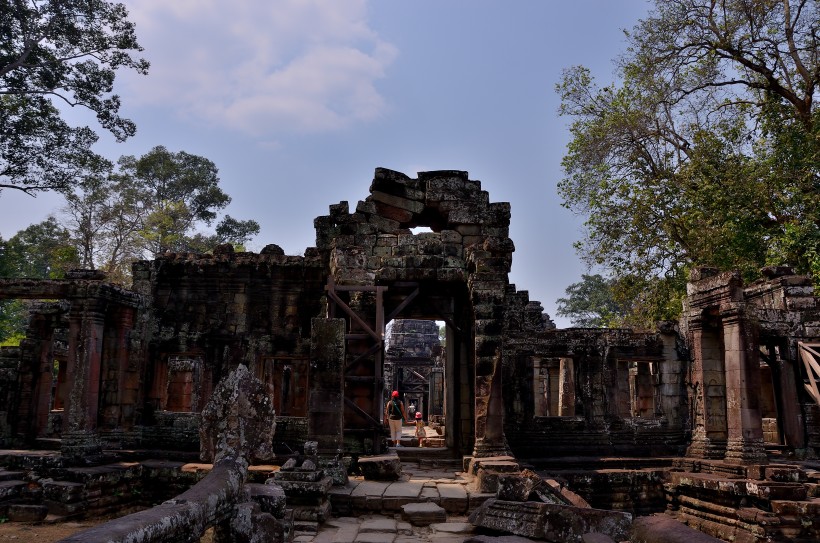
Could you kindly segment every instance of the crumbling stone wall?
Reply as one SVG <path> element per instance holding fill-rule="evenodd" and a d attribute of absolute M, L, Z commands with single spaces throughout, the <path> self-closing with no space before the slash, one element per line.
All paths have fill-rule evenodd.
<path fill-rule="evenodd" d="M 176 441 L 178 448 L 189 449 L 199 445 L 192 432 L 185 433 L 186 439 L 178 433 L 179 426 L 201 410 L 211 395 L 215 383 L 232 368 L 242 363 L 267 384 L 274 399 L 275 371 L 283 371 L 274 364 L 277 357 L 309 357 L 310 318 L 322 314 L 325 274 L 318 252 L 308 249 L 305 256 L 285 256 L 278 247 L 270 245 L 258 253 L 236 253 L 225 247 L 215 255 L 165 254 L 153 262 L 140 262 L 134 265 L 134 289 L 146 297 L 148 307 L 144 337 L 147 352 L 145 429 L 146 445 L 167 446 Z M 185 404 L 179 399 L 168 401 L 169 390 L 185 390 L 186 385 L 191 392 L 189 413 L 172 411 L 169 407 Z M 174 372 L 183 369 L 183 363 L 191 366 L 189 384 L 169 388 L 169 379 L 174 380 Z M 303 394 L 297 401 L 307 402 Z"/>
<path fill-rule="evenodd" d="M 450 294 L 444 309 L 427 306 L 410 310 L 420 312 L 402 317 L 437 318 L 459 304 L 470 319 L 461 323 L 467 350 L 466 357 L 475 365 L 469 369 L 470 392 L 452 402 L 459 440 L 457 449 L 473 448 L 477 456 L 509 453 L 502 426 L 501 369 L 503 317 L 514 244 L 509 238 L 510 203 L 492 203 L 478 181 L 469 180 L 466 171 L 419 172 L 417 179 L 378 167 L 370 188 L 370 196 L 358 203 L 352 214 L 346 201 L 330 207 L 330 215 L 316 218 L 317 247 L 328 265 L 335 284 L 344 287 L 388 286 L 388 297 L 402 282 L 415 282 L 423 288 L 430 283 L 436 285 L 439 292 L 462 293 L 457 300 Z M 360 408 L 352 414 L 352 421 L 364 424 L 368 413 L 372 424 L 381 416 L 381 399 L 366 400 L 373 395 L 363 389 L 382 390 L 381 386 L 365 383 L 362 378 L 381 379 L 381 360 L 377 357 L 369 371 L 360 372 L 355 383 L 348 382 L 352 402 Z M 351 295 L 352 310 L 372 314 L 382 307 L 377 289 Z M 433 232 L 414 235 L 409 229 L 418 226 L 428 226 Z M 348 349 L 351 360 L 367 349 Z"/>
<path fill-rule="evenodd" d="M 529 331 L 522 327 L 517 330 L 508 330 L 505 339 L 504 387 L 506 432 L 513 452 L 518 456 L 535 460 L 558 456 L 653 456 L 681 453 L 684 447 L 689 423 L 685 417 L 687 397 L 683 382 L 684 367 L 675 355 L 671 357 L 666 341 L 675 340 L 658 333 L 639 333 L 623 329 L 578 329 Z M 662 376 L 666 385 L 664 402 L 658 401 L 650 416 L 639 416 L 621 408 L 621 396 L 635 396 L 635 377 L 620 371 L 630 361 L 638 365 L 656 364 L 656 376 Z M 536 364 L 544 365 L 548 360 L 563 371 L 552 372 L 551 378 L 569 382 L 569 397 L 557 386 L 551 390 L 562 392 L 561 401 L 569 400 L 568 409 L 544 415 L 535 410 L 540 390 L 534 372 Z M 654 386 L 652 393 L 660 400 L 660 380 Z"/>
<path fill-rule="evenodd" d="M 689 455 L 705 458 L 725 458 L 743 462 L 765 460 L 761 397 L 773 398 L 777 413 L 775 435 L 798 454 L 813 454 L 819 429 L 807 423 L 817 405 L 804 391 L 798 342 L 820 342 L 820 300 L 814 293 L 810 277 L 795 275 L 792 268 L 781 266 L 762 269 L 764 279 L 745 286 L 737 273 L 720 273 L 710 268 L 698 268 L 692 273 L 682 321 L 682 331 L 692 351 L 692 374 L 689 379 L 695 420 L 693 442 L 689 448 Z M 760 373 L 763 366 L 770 372 L 770 379 L 762 380 Z M 723 421 L 719 428 L 714 421 Z"/>

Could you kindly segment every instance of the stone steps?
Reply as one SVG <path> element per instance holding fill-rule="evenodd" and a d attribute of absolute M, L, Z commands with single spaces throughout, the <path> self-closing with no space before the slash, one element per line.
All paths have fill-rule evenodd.
<path fill-rule="evenodd" d="M 334 516 L 344 516 L 374 514 L 395 514 L 401 512 L 403 506 L 412 503 L 431 503 L 441 506 L 448 515 L 466 515 L 490 498 L 495 497 L 495 493 L 482 493 L 470 488 L 464 481 L 458 482 L 452 479 L 445 479 L 425 481 L 400 481 L 392 482 L 355 480 L 351 479 L 345 487 L 334 487 L 330 489 L 329 498 Z"/>

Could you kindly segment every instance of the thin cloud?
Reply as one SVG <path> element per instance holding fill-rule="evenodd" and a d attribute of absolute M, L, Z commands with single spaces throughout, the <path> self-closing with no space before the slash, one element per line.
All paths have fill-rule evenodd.
<path fill-rule="evenodd" d="M 150 106 L 164 105 L 183 117 L 250 134 L 266 136 L 289 133 L 313 133 L 337 130 L 353 123 L 374 120 L 386 111 L 388 105 L 375 87 L 397 55 L 397 48 L 379 37 L 368 25 L 365 0 L 259 0 L 230 3 L 218 0 L 129 0 L 130 17 L 137 25 L 138 37 L 152 66 L 148 77 L 136 77 L 124 73 L 123 83 L 129 94 L 129 102 Z"/>

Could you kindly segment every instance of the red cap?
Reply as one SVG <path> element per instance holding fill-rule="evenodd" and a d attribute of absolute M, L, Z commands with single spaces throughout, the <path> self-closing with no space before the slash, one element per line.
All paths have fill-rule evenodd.
<path fill-rule="evenodd" d="M 420 412 L 416 412 L 415 417 L 416 419 L 420 419 L 422 418 L 422 414 Z"/>
<path fill-rule="evenodd" d="M 397 397 L 399 396 L 399 392 L 397 391 L 393 391 L 391 396 L 393 397 Z"/>

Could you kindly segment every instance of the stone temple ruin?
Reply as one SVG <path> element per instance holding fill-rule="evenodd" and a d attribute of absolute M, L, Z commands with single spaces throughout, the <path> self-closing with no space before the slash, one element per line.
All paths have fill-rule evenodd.
<path fill-rule="evenodd" d="M 0 515 L 15 520 L 125 512 L 167 500 L 162 507 L 179 509 L 218 493 L 219 505 L 196 517 L 197 531 L 213 526 L 219 541 L 286 540 L 335 516 L 383 510 L 440 519 L 440 515 L 471 512 L 475 527 L 551 541 L 674 541 L 670 520 L 693 542 L 710 536 L 729 541 L 820 541 L 820 304 L 809 279 L 785 267 L 764 269 L 765 279 L 746 286 L 737 274 L 702 268 L 693 271 L 681 320 L 646 332 L 618 329 L 557 329 L 538 303 L 508 281 L 515 246 L 509 236 L 510 204 L 495 201 L 462 171 L 421 172 L 416 178 L 377 168 L 368 197 L 351 210 L 343 201 L 315 220 L 316 244 L 299 256 L 286 256 L 277 245 L 267 245 L 259 254 L 236 252 L 226 245 L 209 254 L 170 254 L 134 264 L 132 289 L 109 284 L 99 272 L 79 270 L 62 280 L 0 279 L 0 299 L 34 299 L 27 336 L 20 346 L 0 353 Z M 401 478 L 402 465 L 412 461 L 454 465 L 471 480 L 466 497 L 457 498 L 440 484 L 434 499 L 420 490 L 415 498 L 368 497 L 351 489 L 347 473 Z M 382 416 L 386 397 L 396 387 L 438 428 L 426 461 L 414 447 L 388 448 Z M 268 436 L 261 455 L 229 454 L 199 430 L 220 425 L 241 450 L 247 434 Z M 240 369 L 257 384 L 220 407 L 212 407 L 220 389 Z M 404 344 L 398 340 L 403 321 L 435 335 L 434 341 Z M 444 346 L 439 345 L 436 321 L 445 323 Z M 395 341 L 385 349 L 386 328 L 396 329 Z M 196 464 L 200 452 L 214 465 Z M 242 425 L 246 416 L 262 427 Z"/>

